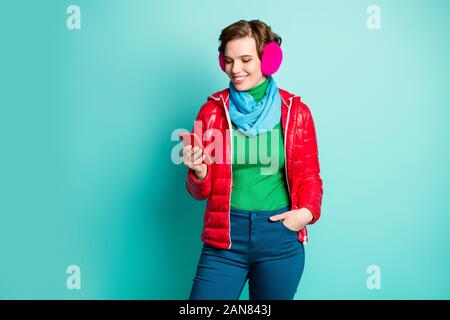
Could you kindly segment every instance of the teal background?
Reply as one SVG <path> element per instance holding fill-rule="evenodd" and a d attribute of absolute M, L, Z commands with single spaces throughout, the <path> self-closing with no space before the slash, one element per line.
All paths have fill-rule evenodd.
<path fill-rule="evenodd" d="M 283 37 L 284 62 L 275 79 L 280 87 L 299 95 L 311 109 L 316 125 L 324 193 L 321 220 L 309 228 L 310 243 L 306 247 L 306 267 L 295 299 L 450 299 L 450 202 L 448 198 L 450 174 L 449 121 L 449 75 L 450 1 L 431 1 L 298 1 L 149 1 L 63 0 L 59 1 L 4 1 L 0 14 L 1 51 L 0 128 L 0 299 L 187 299 L 202 245 L 200 238 L 205 203 L 191 199 L 185 188 L 186 168 L 171 162 L 172 132 L 178 128 L 190 129 L 197 111 L 209 95 L 228 86 L 228 78 L 217 65 L 218 34 L 226 26 L 239 19 L 262 19 Z M 382 30 L 367 30 L 367 7 L 374 3 L 381 8 Z M 81 30 L 66 29 L 67 8 L 71 3 L 81 6 Z M 66 268 L 73 264 L 81 267 L 81 290 L 66 289 Z M 368 265 L 378 265 L 381 270 L 381 290 L 369 290 L 366 285 Z M 240 299 L 249 299 L 246 285 Z"/>

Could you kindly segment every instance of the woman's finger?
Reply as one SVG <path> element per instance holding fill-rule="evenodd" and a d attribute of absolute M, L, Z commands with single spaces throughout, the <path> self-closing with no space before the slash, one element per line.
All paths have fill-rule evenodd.
<path fill-rule="evenodd" d="M 202 161 L 198 161 L 203 158 L 201 153 L 193 153 L 195 154 L 189 153 L 191 154 L 186 154 L 183 158 L 183 162 L 186 164 L 200 164 L 201 162 Z"/>
<path fill-rule="evenodd" d="M 191 161 L 189 160 L 193 157 L 192 156 L 190 152 L 188 152 L 184 154 L 183 157 L 183 162 L 187 163 Z"/>
<path fill-rule="evenodd" d="M 182 156 L 185 157 L 189 152 L 190 148 L 189 147 L 191 146 L 186 146 L 182 148 Z"/>
<path fill-rule="evenodd" d="M 183 153 L 185 155 L 189 156 L 195 153 L 195 151 L 192 147 L 191 149 L 191 146 L 187 146 Z"/>
<path fill-rule="evenodd" d="M 201 154 L 202 152 L 202 150 L 200 149 L 198 149 L 194 151 L 194 155 Z"/>
<path fill-rule="evenodd" d="M 198 153 L 194 155 L 194 160 L 192 161 L 196 164 L 200 164 L 202 159 L 202 154 L 200 153 Z"/>

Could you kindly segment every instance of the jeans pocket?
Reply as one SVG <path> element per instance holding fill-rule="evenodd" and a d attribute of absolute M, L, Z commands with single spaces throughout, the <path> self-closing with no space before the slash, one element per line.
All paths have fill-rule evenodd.
<path fill-rule="evenodd" d="M 284 223 L 283 220 L 280 220 L 280 221 L 282 228 L 291 233 L 296 234 L 298 233 L 298 231 L 292 230 L 287 227 Z"/>

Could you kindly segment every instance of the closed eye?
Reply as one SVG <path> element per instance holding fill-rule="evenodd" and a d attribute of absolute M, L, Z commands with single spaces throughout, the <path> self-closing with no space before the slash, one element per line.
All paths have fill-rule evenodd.
<path fill-rule="evenodd" d="M 247 60 L 241 60 L 245 63 L 247 63 L 251 61 L 251 59 Z M 225 61 L 226 65 L 227 64 L 231 63 L 231 61 Z"/>

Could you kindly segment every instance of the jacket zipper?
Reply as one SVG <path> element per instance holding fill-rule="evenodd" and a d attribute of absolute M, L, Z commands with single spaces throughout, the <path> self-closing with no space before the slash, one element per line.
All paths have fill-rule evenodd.
<path fill-rule="evenodd" d="M 221 96 L 222 100 L 224 109 L 226 114 L 230 135 L 230 142 L 231 146 L 230 155 L 230 162 L 231 160 L 230 167 L 230 187 L 229 208 L 229 214 L 228 212 L 229 220 L 229 228 L 228 232 L 229 238 L 229 245 L 228 249 L 232 248 L 231 247 L 231 219 L 230 215 L 231 215 L 230 211 L 231 207 L 231 195 L 233 183 L 233 174 L 232 170 L 233 154 L 233 135 L 231 122 L 229 114 L 227 109 L 225 100 L 224 100 L 222 94 Z"/>
<path fill-rule="evenodd" d="M 290 191 L 289 180 L 287 170 L 287 162 L 286 164 L 287 154 L 286 143 L 288 135 L 288 127 L 290 114 L 292 102 L 292 97 L 291 100 L 291 104 L 288 109 L 288 113 L 286 123 L 285 133 L 284 144 L 285 162 L 285 171 L 286 179 L 289 195 L 291 194 Z"/>

